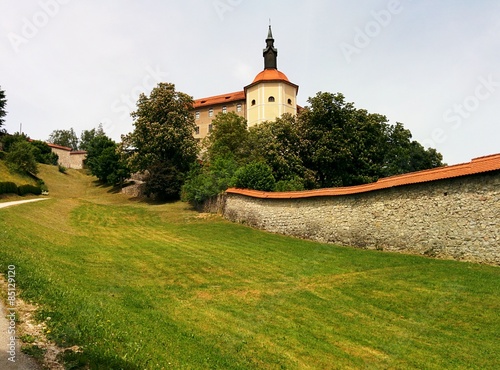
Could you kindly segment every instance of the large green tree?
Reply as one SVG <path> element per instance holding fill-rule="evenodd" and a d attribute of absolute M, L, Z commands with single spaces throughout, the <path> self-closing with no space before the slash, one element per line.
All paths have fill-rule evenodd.
<path fill-rule="evenodd" d="M 7 113 L 6 110 L 6 105 L 7 101 L 5 93 L 6 92 L 1 89 L 1 85 L 0 88 L 0 131 L 4 132 L 3 131 L 2 127 L 5 121 L 4 122 L 4 117 L 5 117 Z"/>
<path fill-rule="evenodd" d="M 298 178 L 303 179 L 308 176 L 308 172 L 303 163 L 301 156 L 302 139 L 295 121 L 295 117 L 289 114 L 286 114 L 274 121 L 268 121 L 252 127 L 249 131 L 249 136 L 248 143 L 251 161 L 263 162 L 270 166 L 277 181 L 289 181 Z"/>
<path fill-rule="evenodd" d="M 404 128 L 403 124 L 398 122 L 394 125 L 387 126 L 386 133 L 387 142 L 382 171 L 382 176 L 390 176 L 427 169 L 443 166 L 442 155 L 432 148 L 425 149 L 421 144 L 416 141 L 412 140 L 412 135 L 410 130 Z"/>
<path fill-rule="evenodd" d="M 79 146 L 79 150 L 87 151 L 90 143 L 92 140 L 99 136 L 103 136 L 105 135 L 102 124 L 99 124 L 99 126 L 90 130 L 83 130 L 80 137 Z"/>
<path fill-rule="evenodd" d="M 49 137 L 48 142 L 53 144 L 71 148 L 73 150 L 78 150 L 79 139 L 75 132 L 73 128 L 68 129 L 70 130 L 55 130 L 51 133 Z"/>
<path fill-rule="evenodd" d="M 132 171 L 148 172 L 150 177 L 146 182 L 146 190 L 160 198 L 166 199 L 179 197 L 184 176 L 190 169 L 197 157 L 198 151 L 197 141 L 194 137 L 195 128 L 194 117 L 192 110 L 193 100 L 189 95 L 176 91 L 174 84 L 166 83 L 159 83 L 152 91 L 150 95 L 141 94 L 137 103 L 137 110 L 131 114 L 134 119 L 134 131 L 128 135 L 123 137 L 123 144 L 124 152 L 128 154 L 128 161 Z"/>
<path fill-rule="evenodd" d="M 35 175 L 38 173 L 38 167 L 37 162 L 35 156 L 35 147 L 27 141 L 23 140 L 21 141 L 17 141 L 13 143 L 8 152 L 5 159 L 10 169 L 17 172 L 30 174 Z"/>
<path fill-rule="evenodd" d="M 218 158 L 226 158 L 231 155 L 237 162 L 242 163 L 246 162 L 248 157 L 248 144 L 249 132 L 247 129 L 247 120 L 233 112 L 227 113 L 219 113 L 212 122 L 213 131 L 206 138 L 203 145 L 206 149 L 206 159 L 210 162 L 214 161 Z"/>
<path fill-rule="evenodd" d="M 130 176 L 130 172 L 124 160 L 118 151 L 118 145 L 110 138 L 103 134 L 99 134 L 89 141 L 86 146 L 87 154 L 85 163 L 93 175 L 97 177 L 102 182 L 112 185 L 120 185 Z"/>
<path fill-rule="evenodd" d="M 376 114 L 370 114 L 364 110 L 357 110 L 352 103 L 347 103 L 343 94 L 319 93 L 309 100 L 310 105 L 299 117 L 299 129 L 303 142 L 302 158 L 305 166 L 317 174 L 317 179 L 319 187 L 347 186 L 360 184 L 376 180 L 379 176 L 384 147 L 384 129 L 386 122 L 386 117 Z"/>

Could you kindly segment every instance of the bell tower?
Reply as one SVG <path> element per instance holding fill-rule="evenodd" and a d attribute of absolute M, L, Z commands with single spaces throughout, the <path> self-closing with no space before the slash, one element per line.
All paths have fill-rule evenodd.
<path fill-rule="evenodd" d="M 263 50 L 264 68 L 255 78 L 252 83 L 244 88 L 246 103 L 246 116 L 248 123 L 248 128 L 266 121 L 272 121 L 286 113 L 297 115 L 297 106 L 296 99 L 298 91 L 298 86 L 290 82 L 285 74 L 281 72 L 277 69 L 277 58 L 278 52 L 274 45 L 274 40 L 271 28 L 270 24 L 266 41 L 266 46 Z"/>

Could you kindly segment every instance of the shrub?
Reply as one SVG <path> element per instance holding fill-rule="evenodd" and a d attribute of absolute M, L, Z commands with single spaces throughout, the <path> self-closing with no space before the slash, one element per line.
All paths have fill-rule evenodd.
<path fill-rule="evenodd" d="M 4 160 L 6 155 L 7 154 L 3 151 L 0 151 L 0 160 Z"/>
<path fill-rule="evenodd" d="M 31 144 L 26 141 L 18 141 L 13 143 L 5 159 L 10 169 L 20 173 L 27 173 L 35 175 L 38 173 L 38 168 L 34 153 L 35 149 Z"/>
<path fill-rule="evenodd" d="M 17 194 L 18 192 L 18 188 L 16 184 L 12 182 L 0 182 L 0 194 Z"/>
<path fill-rule="evenodd" d="M 301 191 L 305 189 L 304 185 L 304 181 L 302 178 L 298 177 L 294 177 L 293 179 L 287 180 L 282 180 L 277 182 L 275 190 L 278 192 L 293 191 Z"/>
<path fill-rule="evenodd" d="M 67 168 L 60 164 L 58 166 L 59 173 L 60 172 L 64 174 L 66 174 L 67 170 Z"/>
<path fill-rule="evenodd" d="M 239 188 L 243 188 L 250 189 L 266 191 L 274 191 L 276 183 L 273 175 L 272 170 L 269 166 L 263 163 L 259 162 L 252 162 L 240 168 L 237 172 L 235 176 L 236 177 L 235 186 Z"/>
<path fill-rule="evenodd" d="M 41 195 L 42 191 L 41 187 L 40 186 L 36 186 L 27 184 L 26 185 L 22 185 L 18 187 L 18 194 L 21 196 L 23 196 L 27 194 Z"/>

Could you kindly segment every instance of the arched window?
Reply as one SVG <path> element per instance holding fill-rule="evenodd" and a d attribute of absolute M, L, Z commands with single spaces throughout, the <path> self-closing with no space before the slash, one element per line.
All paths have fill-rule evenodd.
<path fill-rule="evenodd" d="M 275 98 L 272 96 L 271 95 L 268 99 L 268 102 L 275 102 Z"/>
<path fill-rule="evenodd" d="M 251 104 L 253 107 L 256 103 L 255 98 L 254 100 L 252 100 Z"/>
<path fill-rule="evenodd" d="M 292 104 L 292 100 L 290 99 L 288 99 L 288 104 L 291 105 Z"/>

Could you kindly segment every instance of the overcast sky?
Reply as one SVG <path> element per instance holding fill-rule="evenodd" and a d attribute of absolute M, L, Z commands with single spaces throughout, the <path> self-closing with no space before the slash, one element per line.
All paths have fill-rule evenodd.
<path fill-rule="evenodd" d="M 270 18 L 278 54 L 278 68 L 299 86 L 299 105 L 307 105 L 307 99 L 319 92 L 340 92 L 358 108 L 386 115 L 391 123 L 402 122 L 425 147 L 435 147 L 449 164 L 467 162 L 473 158 L 500 152 L 500 0 L 326 0 L 322 1 L 192 0 L 176 1 L 140 0 L 0 0 L 0 85 L 8 98 L 6 124 L 8 132 L 18 131 L 21 123 L 24 132 L 34 139 L 47 140 L 52 130 L 74 128 L 77 134 L 103 123 L 106 133 L 116 140 L 133 129 L 131 115 L 140 92 L 149 93 L 158 82 L 173 82 L 177 89 L 197 98 L 243 90 L 263 68 L 262 51 Z"/>

